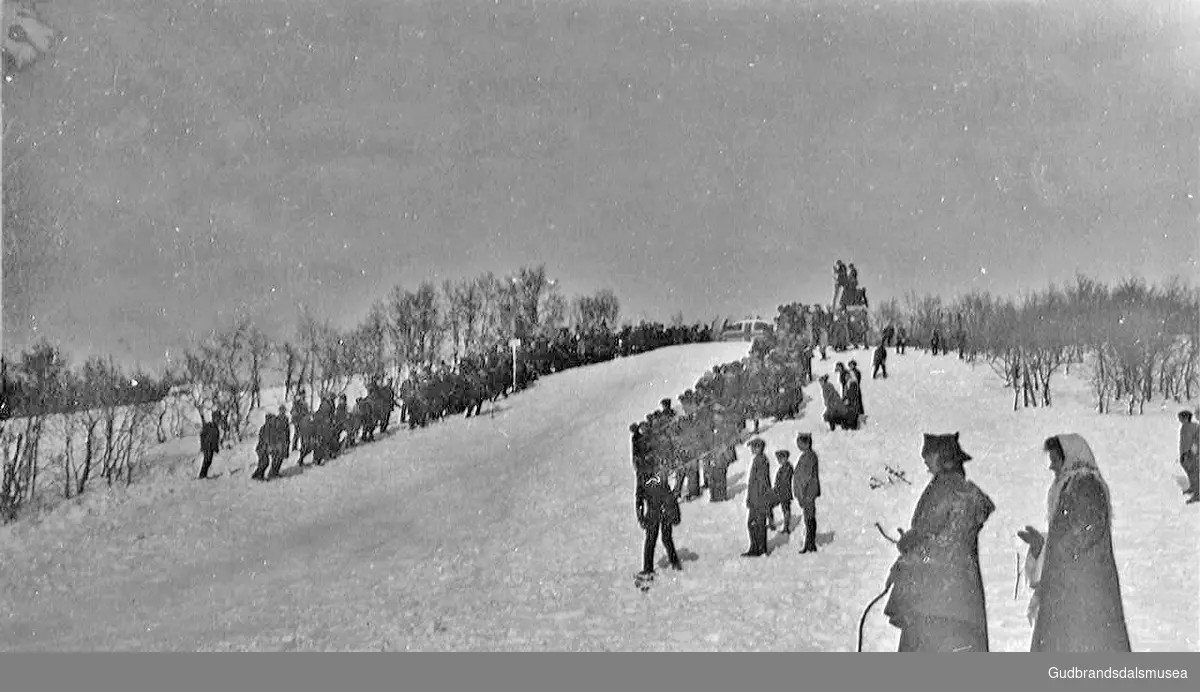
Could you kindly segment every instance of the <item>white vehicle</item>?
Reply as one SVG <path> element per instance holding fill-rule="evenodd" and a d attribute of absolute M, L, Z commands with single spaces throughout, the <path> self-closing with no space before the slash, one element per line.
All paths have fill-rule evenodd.
<path fill-rule="evenodd" d="M 720 334 L 720 341 L 746 341 L 751 342 L 756 339 L 774 333 L 774 324 L 760 318 L 750 318 L 732 323 L 726 323 Z"/>

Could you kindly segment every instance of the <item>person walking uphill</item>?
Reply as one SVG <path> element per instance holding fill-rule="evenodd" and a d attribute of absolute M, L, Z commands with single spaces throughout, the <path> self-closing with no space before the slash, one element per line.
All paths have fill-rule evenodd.
<path fill-rule="evenodd" d="M 750 441 L 749 446 L 753 454 L 747 485 L 747 499 L 748 519 L 747 524 L 750 542 L 750 549 L 741 555 L 744 557 L 757 557 L 769 555 L 767 543 L 767 524 L 772 505 L 772 492 L 769 463 L 764 453 L 765 443 L 760 437 Z"/>
<path fill-rule="evenodd" d="M 1034 627 L 1030 650 L 1036 652 L 1130 652 L 1131 648 L 1124 615 L 1119 579 L 1113 551 L 1111 531 L 1111 495 L 1085 439 L 1076 434 L 1062 434 L 1047 439 L 1044 444 L 1055 477 L 1047 496 L 1048 535 L 1044 536 L 1030 525 L 1017 535 L 1029 545 L 1026 576 L 1033 591 L 1028 610 L 1029 620 Z"/>
<path fill-rule="evenodd" d="M 818 457 L 812 446 L 812 435 L 807 433 L 799 433 L 796 441 L 800 453 L 794 469 L 792 481 L 792 492 L 804 515 L 805 535 L 805 545 L 799 552 L 803 554 L 817 552 L 816 535 L 817 535 L 816 500 L 821 494 Z"/>
<path fill-rule="evenodd" d="M 988 637 L 985 601 L 978 554 L 978 533 L 995 509 L 994 503 L 979 487 L 966 479 L 963 463 L 972 458 L 960 448 L 958 432 L 950 435 L 924 435 L 922 456 L 933 477 L 917 503 L 909 530 L 902 534 L 897 546 L 901 554 L 892 568 L 889 580 L 893 587 L 885 611 L 892 625 L 901 630 L 898 652 L 988 652 Z"/>
<path fill-rule="evenodd" d="M 655 550 L 660 536 L 671 567 L 676 570 L 682 570 L 682 564 L 676 551 L 673 539 L 673 529 L 681 523 L 681 511 L 676 497 L 669 487 L 669 477 L 665 468 L 661 466 L 654 469 L 644 469 L 640 476 L 637 491 L 637 519 L 646 534 L 643 549 L 643 568 L 639 576 L 647 577 L 655 573 L 654 563 Z"/>
<path fill-rule="evenodd" d="M 216 421 L 217 412 L 213 412 L 213 418 L 202 423 L 200 434 L 200 450 L 203 456 L 202 464 L 199 474 L 199 479 L 206 479 L 215 455 L 219 451 L 220 441 L 220 430 Z"/>

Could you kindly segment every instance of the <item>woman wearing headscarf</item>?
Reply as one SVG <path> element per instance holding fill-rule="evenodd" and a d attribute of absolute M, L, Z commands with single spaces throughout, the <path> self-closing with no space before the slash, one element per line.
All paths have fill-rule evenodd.
<path fill-rule="evenodd" d="M 917 503 L 909 531 L 903 532 L 897 546 L 901 554 L 893 566 L 889 579 L 893 587 L 885 612 L 893 625 L 901 630 L 899 652 L 972 652 L 989 651 L 985 599 L 978 559 L 978 534 L 996 506 L 980 488 L 966 478 L 963 464 L 972 458 L 960 448 L 958 432 L 950 435 L 924 435 L 922 458 L 933 477 Z"/>
<path fill-rule="evenodd" d="M 1111 531 L 1111 495 L 1085 439 L 1076 434 L 1063 434 L 1048 438 L 1044 444 L 1055 477 L 1048 493 L 1048 534 L 1044 536 L 1030 525 L 1017 535 L 1030 545 L 1025 574 L 1033 590 L 1028 613 L 1033 630 L 1031 652 L 1087 652 L 1110 651 L 1127 652 L 1131 650 L 1123 609 L 1119 578 L 1113 551 Z"/>

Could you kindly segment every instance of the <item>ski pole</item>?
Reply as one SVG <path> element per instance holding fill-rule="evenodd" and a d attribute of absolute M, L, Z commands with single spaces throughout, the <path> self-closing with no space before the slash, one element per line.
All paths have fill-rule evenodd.
<path fill-rule="evenodd" d="M 863 637 L 866 618 L 872 608 L 890 591 L 892 584 L 890 579 L 883 591 L 878 594 L 865 608 L 861 617 L 858 629 L 857 652 L 862 652 L 863 646 Z"/>

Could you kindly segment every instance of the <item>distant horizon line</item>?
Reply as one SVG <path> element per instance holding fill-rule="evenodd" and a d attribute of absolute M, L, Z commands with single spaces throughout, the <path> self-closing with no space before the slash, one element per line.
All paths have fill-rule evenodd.
<path fill-rule="evenodd" d="M 120 355 L 113 352 L 95 352 L 91 349 L 70 350 L 65 345 L 65 339 L 53 339 L 43 336 L 10 346 L 11 340 L 5 338 L 2 321 L 0 321 L 0 358 L 5 362 L 16 362 L 26 350 L 37 344 L 48 343 L 61 351 L 72 364 L 81 364 L 94 357 L 109 358 L 125 367 L 146 372 L 154 372 L 176 361 L 171 358 L 171 351 L 182 352 L 187 346 L 165 347 L 161 356 L 153 358 Z M 748 319 L 774 320 L 779 304 L 766 311 L 747 311 L 742 315 L 732 311 L 714 310 L 712 318 L 690 319 L 682 308 L 651 310 L 642 309 L 617 321 L 616 327 L 635 326 L 641 323 L 670 325 L 675 314 L 683 314 L 683 325 L 687 326 L 712 324 L 719 320 L 734 321 Z M 1160 287 L 1176 284 L 1189 291 L 1197 289 L 1194 279 L 1182 274 L 1169 274 L 1156 282 L 1136 272 L 1129 272 L 1117 279 L 1104 281 L 1077 269 L 1068 280 L 1047 280 L 1032 290 L 1040 291 L 1072 285 L 1078 278 L 1087 278 L 1109 288 L 1131 281 L 1139 281 L 1149 286 Z M 1025 286 L 1011 292 L 1001 292 L 971 288 L 947 294 L 933 291 L 921 293 L 915 288 L 878 298 L 869 296 L 872 311 L 893 300 L 901 301 L 914 296 L 918 299 L 932 297 L 952 303 L 960 298 L 975 294 L 1014 298 L 1021 298 Z M 809 302 L 793 300 L 783 305 L 793 304 L 831 306 L 831 302 Z M 666 313 L 665 317 L 654 317 L 651 313 Z M 301 310 L 301 302 L 297 302 L 296 310 Z"/>

